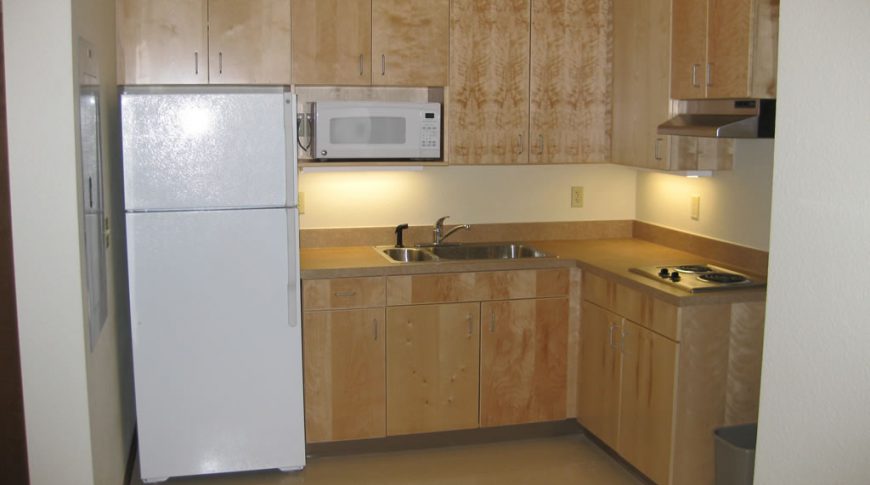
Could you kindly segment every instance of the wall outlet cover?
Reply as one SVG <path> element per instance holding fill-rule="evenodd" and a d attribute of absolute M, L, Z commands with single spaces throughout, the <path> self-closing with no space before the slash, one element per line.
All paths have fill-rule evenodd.
<path fill-rule="evenodd" d="M 582 208 L 584 205 L 584 188 L 581 186 L 571 186 L 571 208 Z"/>

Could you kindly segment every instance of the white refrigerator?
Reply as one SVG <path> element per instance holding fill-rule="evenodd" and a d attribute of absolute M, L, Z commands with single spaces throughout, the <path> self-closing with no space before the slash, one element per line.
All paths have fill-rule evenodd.
<path fill-rule="evenodd" d="M 178 87 L 174 88 L 126 88 L 121 96 L 123 160 L 132 341 L 141 476 L 145 482 L 159 482 L 170 477 L 266 469 L 297 470 L 305 466 L 298 233 L 295 97 L 283 88 Z"/>

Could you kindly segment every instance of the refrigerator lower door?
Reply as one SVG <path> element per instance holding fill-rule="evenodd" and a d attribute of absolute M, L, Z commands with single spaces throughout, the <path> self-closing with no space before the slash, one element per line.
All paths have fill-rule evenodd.
<path fill-rule="evenodd" d="M 167 477 L 274 468 L 299 469 L 305 464 L 298 264 L 298 216 L 295 209 L 258 209 L 222 211 L 143 213 L 127 213 L 129 279 L 135 384 L 142 479 L 156 482 Z"/>

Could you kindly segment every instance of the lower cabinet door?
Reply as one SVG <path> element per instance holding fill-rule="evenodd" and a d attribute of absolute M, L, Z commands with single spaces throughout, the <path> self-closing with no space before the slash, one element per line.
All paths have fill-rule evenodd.
<path fill-rule="evenodd" d="M 485 427 L 566 419 L 567 342 L 568 338 L 568 298 L 550 298 L 488 302 L 482 303 L 481 317 L 481 379 L 480 424 Z"/>
<path fill-rule="evenodd" d="M 658 484 L 668 483 L 672 441 L 675 377 L 679 344 L 626 320 L 622 329 L 622 400 L 620 412 L 619 440 L 618 451 L 630 463 Z"/>
<path fill-rule="evenodd" d="M 387 435 L 397 435 L 474 428 L 478 426 L 480 309 L 480 303 L 420 305 L 387 308 Z"/>
<path fill-rule="evenodd" d="M 385 311 L 382 307 L 369 309 L 305 312 L 303 316 L 303 346 L 306 438 L 308 443 L 381 437 L 385 436 Z"/>
<path fill-rule="evenodd" d="M 580 352 L 577 419 L 586 429 L 616 451 L 619 425 L 619 401 L 621 356 L 619 352 L 618 342 L 621 318 L 593 304 L 583 301 L 582 306 Z"/>

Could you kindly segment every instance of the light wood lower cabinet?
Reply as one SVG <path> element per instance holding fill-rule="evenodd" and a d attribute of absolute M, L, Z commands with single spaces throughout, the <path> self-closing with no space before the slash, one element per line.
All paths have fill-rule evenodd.
<path fill-rule="evenodd" d="M 387 308 L 387 435 L 396 435 L 473 428 L 478 424 L 479 354 L 479 329 L 480 307 L 479 303 L 420 305 Z"/>
<path fill-rule="evenodd" d="M 305 312 L 303 328 L 306 439 L 308 443 L 381 437 L 385 436 L 385 330 L 384 307 L 377 308 L 331 311 Z"/>
<path fill-rule="evenodd" d="M 482 303 L 481 318 L 480 425 L 484 427 L 559 420 L 566 418 L 566 384 L 568 328 L 568 298 L 553 298 L 487 302 Z"/>
<path fill-rule="evenodd" d="M 584 301 L 582 308 L 581 360 L 578 405 L 578 418 L 589 430 L 621 455 L 630 463 L 657 483 L 668 483 L 673 419 L 675 379 L 678 344 L 648 330 L 618 315 Z"/>

